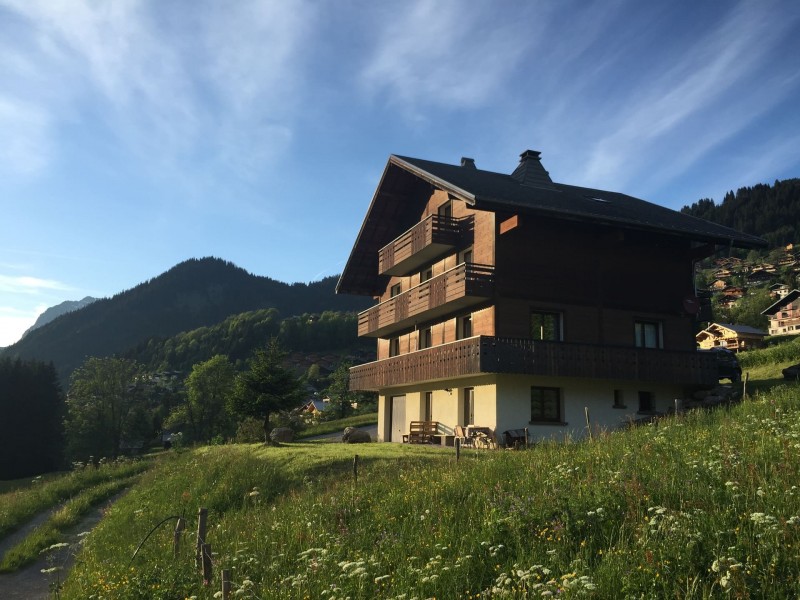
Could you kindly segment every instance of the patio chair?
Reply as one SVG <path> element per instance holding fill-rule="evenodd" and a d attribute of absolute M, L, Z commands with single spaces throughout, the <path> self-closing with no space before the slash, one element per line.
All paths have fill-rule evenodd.
<path fill-rule="evenodd" d="M 466 429 L 462 425 L 457 425 L 454 429 L 454 433 L 455 439 L 459 440 L 461 447 L 473 447 L 473 438 L 467 435 Z"/>

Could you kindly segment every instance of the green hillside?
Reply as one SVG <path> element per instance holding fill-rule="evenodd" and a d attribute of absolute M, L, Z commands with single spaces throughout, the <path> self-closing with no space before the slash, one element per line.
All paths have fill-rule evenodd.
<path fill-rule="evenodd" d="M 329 277 L 317 282 L 288 284 L 253 275 L 229 262 L 214 258 L 187 260 L 159 276 L 110 298 L 99 300 L 77 311 L 66 314 L 31 332 L 21 340 L 3 351 L 4 356 L 35 359 L 54 363 L 62 381 L 89 356 L 107 356 L 122 354 L 152 338 L 166 339 L 179 333 L 216 324 L 233 315 L 254 310 L 274 308 L 283 317 L 329 311 L 353 311 L 365 308 L 369 299 L 335 295 L 336 277 Z"/>
<path fill-rule="evenodd" d="M 301 354 L 305 361 L 296 356 L 293 366 L 301 372 L 314 363 L 316 358 L 325 362 L 324 370 L 331 370 L 342 357 L 349 356 L 354 363 L 374 359 L 375 342 L 357 337 L 357 315 L 352 313 L 326 311 L 319 315 L 305 314 L 281 319 L 278 309 L 270 308 L 233 315 L 214 325 L 183 332 L 166 339 L 152 338 L 127 351 L 125 355 L 144 365 L 147 371 L 180 371 L 187 374 L 194 364 L 207 360 L 218 353 L 224 355 L 240 367 L 256 348 L 263 347 L 269 339 L 276 337 L 288 352 Z"/>
<path fill-rule="evenodd" d="M 693 412 L 652 425 L 596 437 L 593 442 L 540 445 L 525 452 L 466 450 L 457 464 L 452 449 L 392 444 L 349 445 L 314 442 L 272 447 L 240 445 L 202 448 L 166 457 L 124 497 L 88 539 L 62 591 L 61 598 L 211 598 L 220 591 L 220 570 L 229 568 L 236 598 L 524 598 L 558 596 L 569 598 L 626 598 L 797 597 L 800 592 L 800 464 L 796 459 L 800 420 L 794 385 L 725 410 Z M 195 567 L 193 539 L 198 508 L 207 507 L 214 573 L 207 587 Z M 153 527 L 168 516 L 183 514 L 189 519 L 178 559 L 172 560 L 174 520 L 163 524 L 132 560 L 133 551 Z M 358 480 L 353 477 L 353 456 L 359 454 Z"/>

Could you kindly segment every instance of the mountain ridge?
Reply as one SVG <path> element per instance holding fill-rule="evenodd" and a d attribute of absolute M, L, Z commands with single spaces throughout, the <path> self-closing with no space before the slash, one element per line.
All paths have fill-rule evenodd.
<path fill-rule="evenodd" d="M 80 300 L 68 300 L 48 308 L 38 316 L 34 324 L 23 333 L 20 339 L 22 339 L 32 331 L 41 327 L 52 321 L 61 315 L 78 310 L 88 305 L 97 300 L 97 298 L 87 296 Z"/>
<path fill-rule="evenodd" d="M 87 357 L 119 355 L 152 337 L 166 338 L 179 333 L 218 323 L 232 315 L 260 309 L 274 308 L 283 316 L 330 311 L 354 311 L 366 308 L 370 299 L 335 295 L 336 275 L 316 282 L 287 284 L 268 277 L 253 275 L 229 261 L 213 257 L 188 259 L 157 276 L 109 298 L 100 299 L 78 310 L 61 315 L 2 351 L 3 356 L 31 358 L 55 364 L 59 377 L 64 381 Z"/>

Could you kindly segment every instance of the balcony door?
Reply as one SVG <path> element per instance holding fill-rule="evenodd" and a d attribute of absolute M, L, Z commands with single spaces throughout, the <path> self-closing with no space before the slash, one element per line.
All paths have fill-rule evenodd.
<path fill-rule="evenodd" d="M 402 443 L 403 439 L 403 435 L 407 433 L 406 412 L 406 395 L 390 396 L 390 442 Z"/>

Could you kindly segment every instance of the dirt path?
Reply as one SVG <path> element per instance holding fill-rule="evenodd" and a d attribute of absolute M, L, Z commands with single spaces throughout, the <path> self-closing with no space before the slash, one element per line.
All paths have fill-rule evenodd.
<path fill-rule="evenodd" d="M 64 540 L 69 546 L 52 551 L 44 555 L 35 563 L 17 572 L 8 574 L 0 574 L 0 599 L 5 600 L 47 600 L 52 597 L 51 588 L 65 578 L 74 561 L 75 555 L 79 549 L 80 533 L 91 530 L 101 519 L 106 509 L 122 495 L 119 494 L 95 508 L 74 528 L 67 533 Z M 56 509 L 41 514 L 17 532 L 0 542 L 0 556 L 48 518 Z M 60 570 L 50 573 L 42 573 L 42 570 L 60 566 Z"/>

